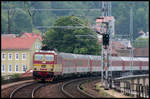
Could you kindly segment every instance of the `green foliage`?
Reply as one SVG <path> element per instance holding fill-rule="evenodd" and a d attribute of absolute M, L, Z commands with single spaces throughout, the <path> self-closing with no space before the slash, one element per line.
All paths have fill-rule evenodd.
<path fill-rule="evenodd" d="M 13 74 L 9 77 L 12 79 L 16 78 L 20 78 L 21 76 L 21 74 L 15 73 L 17 74 Z"/>
<path fill-rule="evenodd" d="M 5 80 L 5 79 L 2 75 L 1 77 L 1 81 Z"/>
<path fill-rule="evenodd" d="M 33 33 L 39 34 L 40 33 L 41 35 L 41 31 L 37 29 L 33 29 L 32 32 Z"/>
<path fill-rule="evenodd" d="M 48 46 L 51 49 L 56 49 L 60 52 L 74 53 L 83 54 L 96 54 L 96 55 L 100 53 L 100 48 L 97 42 L 97 39 L 96 39 L 89 37 L 88 38 L 82 37 L 75 37 L 78 35 L 96 35 L 88 28 L 71 29 L 69 28 L 51 28 L 46 32 L 46 36 L 44 38 L 43 44 Z M 87 21 L 77 18 L 79 17 L 71 16 L 63 16 L 65 17 L 60 17 L 54 24 L 54 26 L 78 26 L 85 25 L 86 27 Z"/>
<path fill-rule="evenodd" d="M 148 38 L 138 38 L 134 41 L 133 46 L 135 47 L 139 47 L 137 48 L 141 47 L 145 47 L 144 48 L 146 47 L 147 48 L 149 44 Z"/>
<path fill-rule="evenodd" d="M 1 28 L 2 30 L 1 31 L 2 33 L 7 32 L 7 28 L 8 26 L 7 22 L 6 15 L 2 14 L 1 19 L 2 17 L 1 22 Z"/>
<path fill-rule="evenodd" d="M 51 1 L 53 2 L 47 1 L 27 1 L 29 2 L 17 1 L 18 2 L 12 1 L 14 2 L 9 1 L 7 2 L 3 1 L 1 5 L 2 5 L 2 16 L 1 18 L 2 30 L 1 34 L 8 31 L 8 24 L 7 11 L 3 11 L 3 9 L 5 9 L 9 8 L 9 9 L 13 8 L 24 9 L 22 10 L 17 10 L 15 14 L 14 18 L 11 19 L 11 29 L 12 33 L 18 33 L 26 31 L 28 32 L 32 32 L 32 30 L 38 26 L 50 26 L 55 23 L 55 20 L 61 16 L 72 16 L 70 15 L 80 16 L 80 18 L 84 18 L 84 19 L 89 21 L 91 24 L 95 24 L 95 21 L 97 17 L 101 15 L 101 8 L 102 2 L 96 1 L 87 1 L 85 2 L 79 1 L 73 2 L 75 1 Z M 117 34 L 121 34 L 125 35 L 129 34 L 130 30 L 130 9 L 132 6 L 133 10 L 133 35 L 135 40 L 139 35 L 138 33 L 141 29 L 145 32 L 149 31 L 149 2 L 144 2 L 146 1 L 140 2 L 127 2 L 115 1 L 110 3 L 112 3 L 112 16 L 114 16 L 115 20 L 115 33 Z M 36 9 L 41 9 L 39 8 L 46 9 L 53 8 L 58 9 L 56 8 L 65 9 L 65 8 L 74 9 L 81 8 L 85 9 L 96 8 L 100 10 L 98 11 L 94 11 L 86 10 L 88 11 L 82 10 L 61 10 L 38 11 L 30 11 L 31 15 L 30 17 L 29 12 L 28 12 L 27 8 Z"/>
<path fill-rule="evenodd" d="M 147 32 L 148 30 L 149 25 L 148 21 L 149 19 L 148 15 L 149 9 L 149 3 L 147 2 L 125 2 L 115 1 L 117 2 L 112 2 L 112 14 L 115 18 L 115 33 L 117 34 L 128 35 L 130 32 L 130 9 L 132 6 L 133 10 L 133 38 L 135 39 L 139 36 L 138 32 L 141 30 L 144 30 L 142 31 Z"/>
<path fill-rule="evenodd" d="M 20 9 L 17 9 L 20 11 L 16 12 L 16 13 L 14 17 L 15 27 L 14 27 L 16 32 L 18 33 L 25 32 L 32 32 L 32 21 L 30 16 L 24 11 Z"/>
<path fill-rule="evenodd" d="M 109 94 L 105 91 L 103 90 L 105 89 L 101 88 L 97 83 L 95 88 L 98 92 L 99 90 L 99 93 L 104 97 L 108 97 L 106 98 L 110 97 L 113 98 L 115 97 Z"/>

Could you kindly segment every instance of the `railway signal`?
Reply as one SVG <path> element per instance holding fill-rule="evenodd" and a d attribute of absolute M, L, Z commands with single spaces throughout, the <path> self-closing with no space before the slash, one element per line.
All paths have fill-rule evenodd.
<path fill-rule="evenodd" d="M 109 34 L 103 34 L 103 45 L 107 46 L 108 44 L 109 46 Z"/>
<path fill-rule="evenodd" d="M 101 76 L 101 80 L 104 86 L 104 89 L 109 89 L 108 75 L 109 69 L 109 55 L 111 55 L 111 53 L 110 53 L 108 48 L 109 46 L 109 35 L 111 38 L 112 31 L 110 26 L 111 26 L 110 20 L 109 22 L 106 18 L 106 17 L 111 16 L 111 2 L 102 2 L 102 16 L 96 19 L 101 19 L 100 23 L 101 21 L 100 29 L 102 30 L 100 31 L 101 30 L 97 31 L 96 29 L 96 33 L 102 35 L 102 50 L 101 54 L 102 52 L 101 57 L 105 60 L 102 60 L 102 69 Z M 105 72 L 105 73 L 103 72 L 104 70 Z M 103 79 L 104 78 L 106 79 Z"/>

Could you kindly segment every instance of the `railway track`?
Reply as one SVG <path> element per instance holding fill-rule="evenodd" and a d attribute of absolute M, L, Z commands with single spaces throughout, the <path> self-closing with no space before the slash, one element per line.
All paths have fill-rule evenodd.
<path fill-rule="evenodd" d="M 61 89 L 62 91 L 67 97 L 72 98 L 96 98 L 94 96 L 83 91 L 80 87 L 80 85 L 89 80 L 91 80 L 91 78 L 79 78 L 81 79 L 77 79 L 66 82 L 63 84 Z"/>
<path fill-rule="evenodd" d="M 81 84 L 82 84 L 87 81 L 91 80 L 93 78 L 78 78 L 80 79 L 70 80 L 68 82 L 68 78 L 67 80 L 60 81 L 56 81 L 49 83 L 40 83 L 34 82 L 26 83 L 18 87 L 15 87 L 11 92 L 9 96 L 9 98 L 37 98 L 42 96 L 40 95 L 39 97 L 39 95 L 41 91 L 41 88 L 43 91 L 47 91 L 45 93 L 41 93 L 43 94 L 42 97 L 50 97 L 48 98 L 55 97 L 61 97 L 68 98 L 66 97 L 75 98 L 96 98 L 91 95 L 85 92 L 81 89 L 80 88 Z M 40 87 L 40 91 L 39 89 Z M 48 86 L 49 85 L 51 86 Z M 49 94 L 50 93 L 52 94 Z"/>
<path fill-rule="evenodd" d="M 37 90 L 41 87 L 45 86 L 47 84 L 36 83 L 38 82 L 31 82 L 33 83 L 28 83 L 21 86 L 13 90 L 10 95 L 10 98 L 34 98 L 34 94 L 36 91 Z"/>

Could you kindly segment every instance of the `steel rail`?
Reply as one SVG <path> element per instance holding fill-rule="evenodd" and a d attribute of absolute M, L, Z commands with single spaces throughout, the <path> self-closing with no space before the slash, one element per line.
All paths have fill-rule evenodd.
<path fill-rule="evenodd" d="M 72 81 L 72 80 L 68 82 L 63 84 L 61 88 L 62 92 L 67 96 L 71 98 L 73 98 L 73 96 L 66 91 L 64 90 L 64 86 L 65 86 L 71 83 Z"/>
<path fill-rule="evenodd" d="M 49 85 L 50 84 L 42 84 L 44 85 L 37 86 L 37 87 L 33 89 L 32 94 L 32 98 L 34 98 L 34 95 L 37 90 L 42 87 Z"/>
<path fill-rule="evenodd" d="M 67 96 L 71 98 L 74 98 L 74 96 L 72 95 L 63 88 L 68 85 L 69 85 L 69 84 L 77 81 L 81 81 L 82 79 L 82 82 L 77 85 L 77 90 L 82 94 L 85 96 L 92 98 L 96 98 L 95 97 L 87 93 L 80 89 L 80 86 L 82 83 L 88 80 L 92 80 L 90 79 L 94 77 L 90 77 L 88 78 L 82 78 L 69 81 L 63 84 L 61 88 L 62 92 Z M 85 81 L 83 81 L 84 79 Z M 95 80 L 95 77 L 94 78 Z M 96 78 L 97 78 L 97 77 L 96 76 Z M 99 78 L 99 77 L 98 76 L 98 78 Z"/>
<path fill-rule="evenodd" d="M 14 96 L 19 90 L 29 86 L 31 86 L 35 84 L 39 84 L 36 82 L 31 82 L 33 83 L 28 83 L 21 86 L 13 90 L 10 95 L 10 98 L 13 98 Z M 33 99 L 34 97 L 34 95 L 37 90 L 42 87 L 46 85 L 47 84 L 41 84 L 43 85 L 39 85 L 31 90 L 31 95 Z"/>
<path fill-rule="evenodd" d="M 37 82 L 31 82 L 33 83 L 28 83 L 21 86 L 13 90 L 13 92 L 11 92 L 10 97 L 11 99 L 18 90 L 31 85 L 35 84 Z"/>
<path fill-rule="evenodd" d="M 82 82 L 79 84 L 78 84 L 77 88 L 79 92 L 91 98 L 97 98 L 93 96 L 94 95 L 89 94 L 81 89 L 80 86 L 84 83 L 86 82 L 84 81 Z"/>

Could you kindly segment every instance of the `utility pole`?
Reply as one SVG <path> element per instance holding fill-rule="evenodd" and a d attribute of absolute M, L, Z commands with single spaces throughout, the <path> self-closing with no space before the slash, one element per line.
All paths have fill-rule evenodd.
<path fill-rule="evenodd" d="M 16 11 L 11 9 L 8 5 L 7 10 L 8 8 L 7 13 L 8 17 L 7 15 L 8 23 L 8 34 L 10 34 L 12 30 L 11 29 L 12 18 L 14 17 Z M 7 4 L 9 4 L 8 1 Z"/>
<path fill-rule="evenodd" d="M 107 23 L 107 21 L 105 22 L 106 28 L 105 36 L 107 33 L 108 37 L 107 38 L 108 40 L 106 41 L 108 44 L 106 44 L 103 48 L 102 46 L 103 52 L 101 53 L 105 55 L 102 57 L 105 57 L 105 71 L 104 69 L 105 73 L 105 77 L 104 75 L 105 79 L 106 80 L 102 83 L 104 83 L 104 87 L 105 89 L 109 89 L 110 84 L 108 80 L 109 80 L 109 66 L 110 68 L 109 59 L 110 55 L 111 57 L 112 46 L 111 45 L 113 44 L 109 44 L 109 40 L 110 37 L 110 43 L 112 43 L 112 39 L 111 41 L 112 35 L 112 30 L 111 29 L 112 25 L 110 21 L 110 19 Z M 103 4 L 102 5 L 102 9 L 105 9 L 103 10 L 104 16 L 104 18 L 107 17 L 111 16 L 111 2 L 102 2 Z M 112 72 L 111 73 L 112 75 Z"/>
<path fill-rule="evenodd" d="M 130 71 L 132 75 L 133 71 L 133 67 L 132 69 L 133 65 L 133 10 L 131 6 L 130 11 L 130 42 L 131 46 L 130 53 L 130 63 L 131 69 L 130 67 L 131 71 Z"/>
<path fill-rule="evenodd" d="M 109 25 L 109 34 L 110 34 L 109 36 L 110 38 L 109 37 L 110 41 L 109 49 L 110 47 L 109 53 L 110 59 L 110 63 L 108 63 L 109 67 L 113 66 L 112 65 L 112 32 L 114 32 L 114 30 L 112 30 L 113 26 L 112 22 L 110 22 Z M 109 13 L 108 16 L 112 16 L 111 13 L 111 3 L 110 1 L 108 5 L 108 9 Z M 111 78 L 112 76 L 112 70 L 111 72 Z M 114 20 L 113 19 L 113 21 L 114 21 Z M 108 56 L 108 58 L 109 58 L 109 57 Z M 108 62 L 109 62 L 109 61 L 108 60 Z"/>
<path fill-rule="evenodd" d="M 109 35 L 112 34 L 110 21 L 106 20 L 108 19 L 105 20 L 105 18 L 108 18 L 106 17 L 111 16 L 111 2 L 102 2 L 102 16 L 103 17 L 97 18 L 102 20 L 102 23 L 100 29 L 101 27 L 101 31 L 95 31 L 99 34 L 102 35 L 102 45 L 101 58 L 102 56 L 101 65 L 101 81 L 103 84 L 105 89 L 109 89 L 108 75 L 109 71 L 109 57 L 111 53 L 110 54 L 109 47 Z"/>

